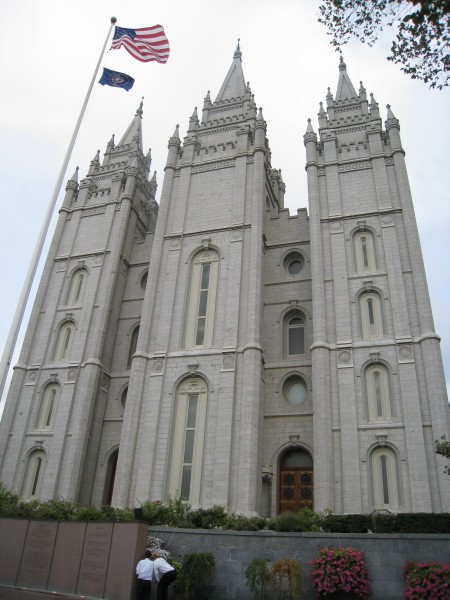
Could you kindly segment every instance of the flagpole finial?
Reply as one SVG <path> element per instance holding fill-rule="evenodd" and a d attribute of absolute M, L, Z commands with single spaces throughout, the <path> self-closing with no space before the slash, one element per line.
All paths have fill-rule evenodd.
<path fill-rule="evenodd" d="M 117 18 L 113 16 L 110 20 L 113 25 L 117 22 Z"/>

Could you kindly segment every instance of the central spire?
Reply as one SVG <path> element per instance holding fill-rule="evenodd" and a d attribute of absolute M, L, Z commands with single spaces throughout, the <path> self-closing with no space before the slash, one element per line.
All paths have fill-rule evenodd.
<path fill-rule="evenodd" d="M 232 64 L 229 70 L 215 101 L 217 102 L 230 99 L 244 96 L 246 89 L 245 79 L 243 74 L 241 57 L 242 55 L 240 48 L 240 40 L 239 39 L 234 55 Z"/>

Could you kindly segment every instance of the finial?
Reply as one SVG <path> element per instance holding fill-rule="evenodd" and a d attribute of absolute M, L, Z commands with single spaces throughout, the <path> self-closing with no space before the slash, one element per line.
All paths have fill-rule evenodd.
<path fill-rule="evenodd" d="M 311 120 L 309 117 L 307 120 L 307 126 L 306 133 L 314 133 L 313 126 L 312 128 Z"/>
<path fill-rule="evenodd" d="M 263 121 L 264 119 L 262 111 L 262 107 L 260 107 L 259 110 L 257 118 L 257 120 L 259 120 Z"/>
<path fill-rule="evenodd" d="M 346 70 L 346 65 L 344 61 L 342 53 L 340 53 L 340 60 L 339 69 L 342 70 Z"/>
<path fill-rule="evenodd" d="M 139 107 L 136 112 L 136 116 L 141 116 L 143 113 L 143 103 L 144 97 L 142 97 Z"/>
<path fill-rule="evenodd" d="M 236 49 L 234 53 L 234 58 L 241 58 L 242 54 L 240 50 L 240 38 L 238 38 L 238 41 Z"/>
<path fill-rule="evenodd" d="M 323 106 L 323 102 L 320 102 L 320 105 L 319 114 L 322 115 L 326 112 L 325 111 Z"/>
<path fill-rule="evenodd" d="M 114 17 L 111 17 L 110 21 L 114 26 L 117 21 L 117 18 L 113 16 Z"/>
<path fill-rule="evenodd" d="M 359 92 L 362 93 L 360 92 L 365 92 L 366 90 L 364 86 L 362 81 L 360 81 L 360 88 Z"/>

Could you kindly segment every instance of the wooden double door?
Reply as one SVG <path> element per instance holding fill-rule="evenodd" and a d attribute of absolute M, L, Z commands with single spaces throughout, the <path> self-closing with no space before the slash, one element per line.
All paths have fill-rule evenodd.
<path fill-rule="evenodd" d="M 313 509 L 314 504 L 313 489 L 313 469 L 310 467 L 299 467 L 287 469 L 281 468 L 279 480 L 280 484 L 279 493 L 279 512 L 297 512 L 304 508 L 308 508 Z"/>

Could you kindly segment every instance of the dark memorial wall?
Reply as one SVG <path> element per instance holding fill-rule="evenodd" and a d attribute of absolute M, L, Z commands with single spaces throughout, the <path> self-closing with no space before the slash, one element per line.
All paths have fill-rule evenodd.
<path fill-rule="evenodd" d="M 23 597 L 28 598 L 31 590 L 66 594 L 79 597 L 86 596 L 93 598 L 113 600 L 129 600 L 132 596 L 135 574 L 135 566 L 142 557 L 145 549 L 147 536 L 147 525 L 143 523 L 118 523 L 31 521 L 15 519 L 0 519 L 0 586 L 8 586 L 14 589 L 14 598 L 20 598 L 20 590 L 23 590 Z M 7 589 L 2 588 L 2 599 L 6 599 Z"/>

